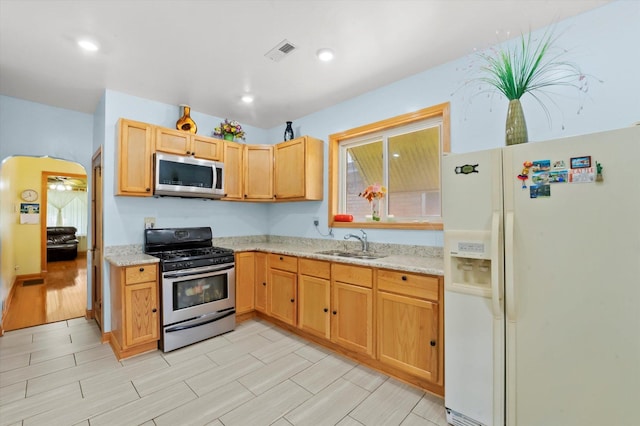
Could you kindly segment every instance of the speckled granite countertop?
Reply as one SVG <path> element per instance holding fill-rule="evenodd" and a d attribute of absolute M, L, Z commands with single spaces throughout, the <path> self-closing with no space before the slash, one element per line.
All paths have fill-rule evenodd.
<path fill-rule="evenodd" d="M 238 244 L 224 246 L 238 252 L 243 251 L 260 251 L 328 261 L 332 261 L 341 263 L 391 269 L 409 272 L 436 275 L 443 275 L 443 262 L 442 258 L 420 256 L 401 254 L 390 254 L 380 258 L 374 259 L 363 259 L 317 254 L 316 252 L 324 249 L 315 249 L 304 246 L 297 246 L 288 244 L 267 242 L 269 243 Z M 377 254 L 387 254 L 384 252 L 376 251 Z"/>
<path fill-rule="evenodd" d="M 441 247 L 432 247 L 390 244 L 370 242 L 370 251 L 386 256 L 375 259 L 361 259 L 318 254 L 317 251 L 334 250 L 345 250 L 356 251 L 360 249 L 360 243 L 356 241 L 341 241 L 318 239 L 274 236 L 253 236 L 251 237 L 226 237 L 213 239 L 213 245 L 231 249 L 237 252 L 248 251 L 260 251 L 335 262 L 433 275 L 444 275 L 444 267 Z M 114 246 L 105 248 L 105 260 L 116 266 L 126 266 L 159 262 L 158 258 L 144 254 L 141 245 L 130 245 L 126 246 Z"/>
<path fill-rule="evenodd" d="M 159 263 L 159 258 L 151 256 L 144 253 L 141 245 L 128 245 L 126 246 L 121 246 L 105 247 L 104 259 L 111 264 L 117 267 L 144 264 Z"/>

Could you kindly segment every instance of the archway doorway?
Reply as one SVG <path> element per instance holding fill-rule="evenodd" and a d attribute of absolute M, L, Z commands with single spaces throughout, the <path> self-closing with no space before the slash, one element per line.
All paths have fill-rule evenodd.
<path fill-rule="evenodd" d="M 75 162 L 47 157 L 29 157 L 18 156 L 8 158 L 3 164 L 3 179 L 9 182 L 10 190 L 2 194 L 3 200 L 22 208 L 24 201 L 18 197 L 28 188 L 36 198 L 29 203 L 30 211 L 38 213 L 28 221 L 22 220 L 21 214 L 3 218 L 3 230 L 12 229 L 9 238 L 2 243 L 3 252 L 10 251 L 15 272 L 7 301 L 7 309 L 3 323 L 3 330 L 10 330 L 64 320 L 86 315 L 87 306 L 86 241 L 88 230 L 89 205 L 86 199 L 86 171 L 83 166 Z M 84 221 L 75 223 L 75 235 L 71 239 L 78 239 L 77 251 L 74 256 L 67 256 L 54 262 L 48 262 L 47 248 L 48 234 L 47 217 L 49 212 L 60 219 L 60 223 L 55 221 L 49 225 L 70 225 L 66 212 L 59 211 L 60 201 L 50 203 L 56 196 L 51 196 L 50 179 L 62 180 L 71 178 L 84 183 L 83 202 L 77 215 L 84 216 Z M 4 165 L 8 163 L 11 176 L 4 176 Z M 8 275 L 3 264 L 3 276 Z"/>

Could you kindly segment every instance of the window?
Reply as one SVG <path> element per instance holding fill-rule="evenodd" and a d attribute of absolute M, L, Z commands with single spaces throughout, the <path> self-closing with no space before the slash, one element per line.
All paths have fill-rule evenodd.
<path fill-rule="evenodd" d="M 440 162 L 443 152 L 449 152 L 449 104 L 446 103 L 330 136 L 330 178 L 329 223 L 334 227 L 364 227 L 410 229 L 442 229 L 441 213 Z M 380 220 L 373 220 L 371 202 L 359 195 L 369 186 L 378 184 L 387 191 L 379 200 Z M 351 215 L 355 218 L 353 223 L 336 222 L 332 219 L 338 213 Z"/>

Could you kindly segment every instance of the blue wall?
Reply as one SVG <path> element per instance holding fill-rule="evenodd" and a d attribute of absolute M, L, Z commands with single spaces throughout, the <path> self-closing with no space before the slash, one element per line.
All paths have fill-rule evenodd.
<path fill-rule="evenodd" d="M 565 88 L 554 88 L 553 101 L 545 101 L 551 115 L 550 125 L 544 111 L 531 96 L 525 95 L 522 100 L 528 127 L 530 141 L 553 139 L 629 126 L 640 120 L 640 57 L 638 43 L 640 39 L 640 1 L 618 1 L 557 24 L 555 30 L 560 36 L 557 45 L 569 50 L 566 58 L 578 64 L 584 73 L 592 75 L 588 92 L 581 97 L 576 90 Z M 500 96 L 473 96 L 473 88 L 464 86 L 464 81 L 473 75 L 465 71 L 475 58 L 470 55 L 370 92 L 358 97 L 294 121 L 295 135 L 309 134 L 327 141 L 329 135 L 352 128 L 444 102 L 451 102 L 451 152 L 464 152 L 504 146 L 504 129 L 508 101 Z M 328 202 L 325 176 L 325 201 L 316 203 L 278 204 L 271 206 L 270 235 L 320 237 L 311 225 L 313 216 L 320 217 L 321 227 L 326 228 Z M 396 231 L 372 229 L 368 231 L 370 241 L 427 245 L 443 245 L 442 231 Z M 284 126 L 269 130 L 270 140 L 282 138 Z M 342 229 L 335 232 L 337 239 L 353 230 Z M 584 108 L 577 114 L 581 104 Z M 541 35 L 544 30 L 533 34 Z"/>

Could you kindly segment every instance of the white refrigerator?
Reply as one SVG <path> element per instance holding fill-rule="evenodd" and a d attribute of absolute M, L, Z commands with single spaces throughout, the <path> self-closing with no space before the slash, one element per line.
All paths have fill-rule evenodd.
<path fill-rule="evenodd" d="M 445 404 L 449 423 L 458 426 L 571 426 L 640 426 L 640 126 L 612 131 L 461 154 L 449 154 L 442 161 L 445 274 Z"/>

